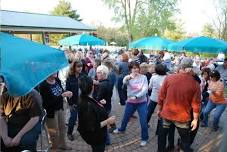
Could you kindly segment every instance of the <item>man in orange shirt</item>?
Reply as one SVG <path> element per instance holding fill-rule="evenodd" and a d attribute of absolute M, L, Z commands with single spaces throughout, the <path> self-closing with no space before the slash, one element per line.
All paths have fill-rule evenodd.
<path fill-rule="evenodd" d="M 163 122 L 158 139 L 158 152 L 166 152 L 166 136 L 169 130 L 170 125 L 173 124 L 175 125 L 178 131 L 181 138 L 182 144 L 181 142 L 180 148 L 185 152 L 189 152 L 194 151 L 190 147 L 190 135 L 189 133 L 197 128 L 200 109 L 201 97 L 200 87 L 198 82 L 196 82 L 192 75 L 193 71 L 192 70 L 192 60 L 187 57 L 182 60 L 179 69 L 179 74 L 174 74 L 167 76 L 163 83 L 163 84 L 159 93 L 158 103 L 159 107 L 158 114 L 163 120 Z M 193 111 L 193 119 L 191 116 L 191 111 Z"/>

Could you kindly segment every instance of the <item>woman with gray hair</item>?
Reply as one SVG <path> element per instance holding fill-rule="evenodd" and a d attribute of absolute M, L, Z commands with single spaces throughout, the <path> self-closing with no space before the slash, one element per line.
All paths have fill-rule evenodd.
<path fill-rule="evenodd" d="M 112 87 L 109 86 L 111 86 L 111 82 L 108 79 L 109 70 L 108 69 L 105 65 L 101 65 L 97 67 L 97 71 L 96 71 L 98 82 L 95 90 L 96 92 L 96 96 L 93 97 L 104 106 L 107 113 L 109 115 L 111 111 L 111 99 L 113 91 Z M 109 145 L 110 143 L 108 132 L 106 132 L 106 144 Z"/>

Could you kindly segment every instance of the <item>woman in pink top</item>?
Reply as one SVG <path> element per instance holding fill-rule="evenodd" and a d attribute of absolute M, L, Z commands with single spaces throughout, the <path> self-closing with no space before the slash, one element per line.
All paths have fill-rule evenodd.
<path fill-rule="evenodd" d="M 139 63 L 138 63 L 134 61 L 130 63 L 129 68 L 131 70 L 131 74 L 124 77 L 123 82 L 123 84 L 127 86 L 127 94 L 128 98 L 127 101 L 123 118 L 121 123 L 121 127 L 114 130 L 113 133 L 121 133 L 125 131 L 130 117 L 131 117 L 136 110 L 138 111 L 141 128 L 141 141 L 140 146 L 145 146 L 147 143 L 149 137 L 148 135 L 147 116 L 147 97 L 146 97 L 148 90 L 148 84 L 147 79 L 145 75 L 140 74 L 140 68 Z"/>
<path fill-rule="evenodd" d="M 203 113 L 204 118 L 202 122 L 201 127 L 207 127 L 208 125 L 208 116 L 211 111 L 215 108 L 216 108 L 214 115 L 213 128 L 212 130 L 215 131 L 217 131 L 219 127 L 218 126 L 218 125 L 220 118 L 226 107 L 224 95 L 224 86 L 223 82 L 220 81 L 220 74 L 217 70 L 213 70 L 210 75 L 210 79 L 211 81 L 209 83 L 208 90 L 209 96 L 209 100 Z"/>

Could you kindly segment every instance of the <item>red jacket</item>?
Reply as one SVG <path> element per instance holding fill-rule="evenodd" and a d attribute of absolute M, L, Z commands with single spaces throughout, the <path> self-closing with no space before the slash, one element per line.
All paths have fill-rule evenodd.
<path fill-rule="evenodd" d="M 184 74 L 180 73 L 181 74 L 174 74 L 167 76 L 163 83 L 163 84 L 159 93 L 158 102 L 159 105 L 161 109 L 161 113 L 160 114 L 162 118 L 169 120 L 180 122 L 187 122 L 191 120 L 191 112 L 200 113 L 201 93 L 199 83 L 194 80 L 193 76 L 192 76 L 188 74 Z"/>

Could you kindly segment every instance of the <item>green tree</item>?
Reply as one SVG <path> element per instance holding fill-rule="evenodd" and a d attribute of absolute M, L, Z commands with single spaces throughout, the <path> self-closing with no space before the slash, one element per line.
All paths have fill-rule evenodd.
<path fill-rule="evenodd" d="M 216 37 L 216 33 L 215 30 L 211 24 L 205 24 L 203 27 L 202 31 L 202 35 L 210 37 Z"/>
<path fill-rule="evenodd" d="M 216 15 L 214 19 L 213 20 L 213 24 L 212 24 L 214 27 L 217 33 L 217 37 L 220 39 L 222 39 L 227 40 L 227 0 L 214 0 L 214 6 L 216 11 Z"/>
<path fill-rule="evenodd" d="M 176 23 L 176 28 L 173 30 L 166 29 L 164 33 L 164 37 L 169 39 L 177 41 L 177 40 L 181 40 L 185 38 L 186 38 L 186 33 L 183 29 L 183 24 L 181 23 Z"/>
<path fill-rule="evenodd" d="M 145 0 L 103 0 L 109 7 L 110 8 L 114 10 L 115 16 L 113 19 L 116 21 L 124 22 L 126 30 L 128 35 L 128 40 L 130 43 L 133 39 L 133 32 L 135 27 L 135 23 L 138 12 L 141 5 L 141 4 L 145 2 Z"/>
<path fill-rule="evenodd" d="M 143 4 L 143 9 L 140 10 L 137 20 L 137 36 L 140 37 L 155 35 L 162 36 L 166 30 L 174 30 L 176 27 L 176 25 L 173 19 L 172 18 L 175 12 L 176 13 L 177 12 L 176 5 L 177 0 L 147 0 L 147 3 Z"/>
<path fill-rule="evenodd" d="M 81 20 L 79 13 L 78 15 L 77 10 L 73 10 L 71 6 L 71 3 L 64 0 L 60 0 L 58 5 L 55 7 L 51 13 L 53 15 L 63 16 L 67 16 L 78 21 L 82 21 L 82 18 Z"/>
<path fill-rule="evenodd" d="M 113 41 L 117 43 L 118 46 L 126 46 L 128 45 L 127 34 L 123 29 L 119 28 L 107 28 L 101 25 L 100 25 L 96 27 L 96 30 L 97 36 L 101 38 L 106 40 L 109 43 L 113 42 Z"/>
<path fill-rule="evenodd" d="M 63 16 L 67 16 L 78 21 L 79 21 L 83 20 L 81 19 L 79 13 L 78 15 L 77 10 L 73 10 L 71 6 L 71 3 L 64 0 L 60 0 L 58 5 L 55 7 L 51 13 L 53 15 Z M 50 37 L 50 44 L 53 45 L 58 45 L 58 41 L 61 39 L 62 39 L 68 35 L 69 34 L 52 34 L 48 37 Z"/>
<path fill-rule="evenodd" d="M 155 35 L 153 34 L 159 35 L 164 34 L 165 29 L 174 29 L 175 27 L 174 21 L 170 19 L 176 11 L 176 4 L 177 0 L 103 0 L 108 6 L 114 10 L 115 14 L 115 15 L 114 19 L 123 23 L 128 35 L 128 41 L 130 42 L 134 39 L 135 39 L 146 36 Z"/>

